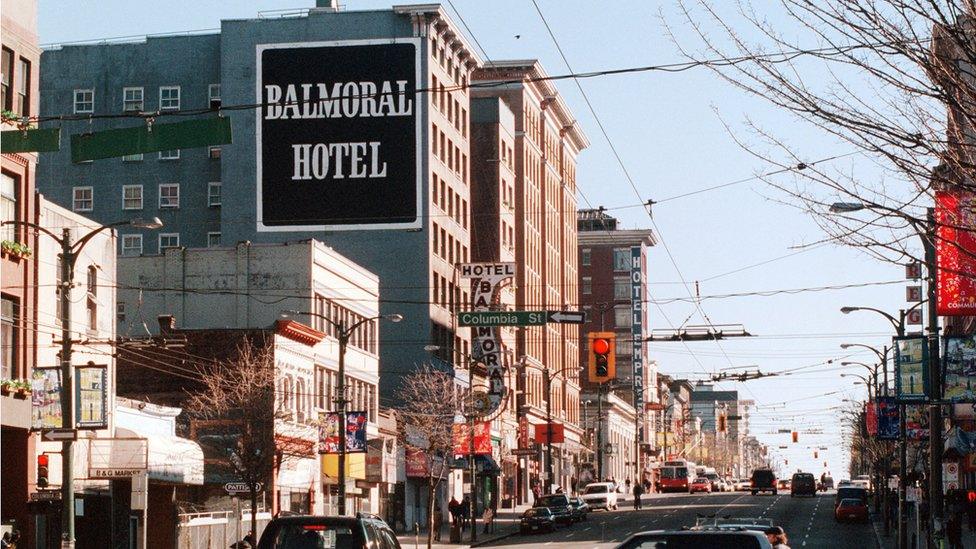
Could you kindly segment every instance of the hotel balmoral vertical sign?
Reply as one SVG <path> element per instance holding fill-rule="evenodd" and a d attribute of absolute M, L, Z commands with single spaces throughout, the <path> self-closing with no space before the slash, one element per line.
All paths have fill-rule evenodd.
<path fill-rule="evenodd" d="M 643 290 L 644 286 L 642 248 L 634 245 L 631 249 L 631 292 L 632 306 L 631 310 L 632 316 L 632 352 L 633 380 L 635 409 L 641 414 L 644 409 L 644 343 L 644 299 Z M 639 428 L 639 440 L 643 440 L 643 421 Z"/>
<path fill-rule="evenodd" d="M 418 96 L 420 41 L 411 39 L 265 44 L 257 46 L 256 76 L 257 100 L 261 103 L 256 122 L 257 227 L 259 231 L 403 229 L 421 228 L 421 131 Z"/>

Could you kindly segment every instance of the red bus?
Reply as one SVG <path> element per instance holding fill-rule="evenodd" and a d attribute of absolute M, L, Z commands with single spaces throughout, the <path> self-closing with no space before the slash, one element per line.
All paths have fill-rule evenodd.
<path fill-rule="evenodd" d="M 696 463 L 685 460 L 672 460 L 665 461 L 659 469 L 659 478 L 657 488 L 659 492 L 689 492 L 691 482 L 695 475 Z"/>

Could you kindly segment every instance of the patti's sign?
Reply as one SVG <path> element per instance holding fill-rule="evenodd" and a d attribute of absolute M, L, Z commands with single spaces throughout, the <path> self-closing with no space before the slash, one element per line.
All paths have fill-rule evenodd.
<path fill-rule="evenodd" d="M 262 105 L 256 119 L 257 221 L 259 231 L 344 230 L 420 228 L 420 139 L 421 133 L 415 93 L 419 79 L 419 39 L 396 39 L 379 41 L 316 42 L 293 44 L 267 44 L 257 46 L 257 99 Z"/>

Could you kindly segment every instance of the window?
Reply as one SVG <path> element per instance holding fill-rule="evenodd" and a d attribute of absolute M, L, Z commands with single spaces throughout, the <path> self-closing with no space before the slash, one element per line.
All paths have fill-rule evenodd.
<path fill-rule="evenodd" d="M 161 184 L 159 187 L 159 208 L 179 208 L 179 184 Z"/>
<path fill-rule="evenodd" d="M 29 61 L 20 57 L 18 65 L 17 107 L 16 112 L 21 116 L 30 116 L 30 89 L 31 65 Z"/>
<path fill-rule="evenodd" d="M 0 56 L 0 65 L 2 65 L 2 70 L 0 70 L 0 104 L 3 110 L 12 111 L 13 104 L 11 87 L 13 75 L 13 65 L 14 55 L 12 50 L 4 47 Z"/>
<path fill-rule="evenodd" d="M 614 276 L 614 300 L 624 300 L 630 298 L 630 292 L 631 286 L 630 281 L 630 277 L 626 276 Z"/>
<path fill-rule="evenodd" d="M 125 87 L 123 90 L 123 112 L 141 112 L 144 108 L 144 88 L 140 87 Z"/>
<path fill-rule="evenodd" d="M 217 146 L 212 146 L 208 148 L 208 153 L 209 159 L 214 160 L 219 160 L 221 156 L 221 147 Z"/>
<path fill-rule="evenodd" d="M 75 211 L 84 212 L 91 211 L 93 207 L 93 188 L 89 186 L 84 187 L 73 187 L 73 210 Z"/>
<path fill-rule="evenodd" d="M 143 185 L 123 185 L 123 210 L 139 210 L 143 208 Z"/>
<path fill-rule="evenodd" d="M 141 161 L 145 158 L 143 153 L 138 153 L 136 154 L 126 155 L 122 156 L 122 162 L 132 162 Z"/>
<path fill-rule="evenodd" d="M 220 84 L 210 84 L 208 88 L 209 108 L 212 110 L 218 110 L 221 106 L 221 101 L 220 92 L 221 88 Z"/>
<path fill-rule="evenodd" d="M 591 248 L 582 248 L 581 251 L 581 266 L 591 266 Z"/>
<path fill-rule="evenodd" d="M 207 232 L 207 248 L 215 248 L 220 246 L 221 232 Z"/>
<path fill-rule="evenodd" d="M 161 160 L 176 160 L 180 158 L 180 152 L 179 148 L 174 150 L 168 150 L 160 151 L 158 157 Z"/>
<path fill-rule="evenodd" d="M 631 252 L 630 248 L 615 248 L 613 251 L 613 262 L 615 271 L 629 271 L 631 268 Z"/>
<path fill-rule="evenodd" d="M 180 245 L 180 238 L 178 233 L 164 233 L 159 235 L 159 252 L 162 253 L 167 249 L 172 248 L 178 248 Z"/>
<path fill-rule="evenodd" d="M 93 113 L 94 95 L 94 89 L 76 89 L 74 92 L 74 113 Z"/>
<path fill-rule="evenodd" d="M 88 290 L 87 294 L 86 305 L 89 331 L 96 331 L 98 326 L 97 323 L 97 293 L 98 289 L 97 282 L 97 267 L 92 265 L 87 268 L 87 286 Z"/>
<path fill-rule="evenodd" d="M 18 201 L 19 185 L 19 180 L 3 172 L 0 176 L 0 221 L 12 221 L 17 219 L 17 214 L 19 207 Z M 0 240 L 16 241 L 18 233 L 16 225 L 4 225 L 0 227 Z"/>
<path fill-rule="evenodd" d="M 159 88 L 159 106 L 160 110 L 176 110 L 180 108 L 180 86 L 163 86 Z"/>
<path fill-rule="evenodd" d="M 128 234 L 122 236 L 121 243 L 122 241 L 122 256 L 140 256 L 143 252 L 143 236 L 140 234 Z"/>
<path fill-rule="evenodd" d="M 592 293 L 592 277 L 582 277 L 582 283 L 581 292 L 588 295 Z"/>
<path fill-rule="evenodd" d="M 213 207 L 219 207 L 221 204 L 221 182 L 209 182 L 208 185 L 208 206 Z"/>
<path fill-rule="evenodd" d="M 17 363 L 17 328 L 18 304 L 15 298 L 4 295 L 0 304 L 0 378 L 7 379 L 13 379 L 19 376 L 19 369 Z"/>
<path fill-rule="evenodd" d="M 632 316 L 630 307 L 623 306 L 619 306 L 614 309 L 614 314 L 615 326 L 619 328 L 632 326 Z M 629 345 L 618 345 L 618 347 L 626 347 Z"/>

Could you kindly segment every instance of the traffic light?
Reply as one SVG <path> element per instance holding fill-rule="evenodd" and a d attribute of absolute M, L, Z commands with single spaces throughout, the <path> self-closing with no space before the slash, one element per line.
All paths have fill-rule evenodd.
<path fill-rule="evenodd" d="M 794 431 L 792 433 L 792 442 L 794 443 L 798 443 L 798 432 Z"/>
<path fill-rule="evenodd" d="M 47 487 L 49 483 L 48 477 L 49 471 L 48 472 L 49 458 L 48 454 L 39 454 L 37 457 L 37 486 L 41 488 Z"/>
<path fill-rule="evenodd" d="M 720 415 L 718 418 L 718 431 L 721 432 L 726 432 L 727 430 L 727 417 L 724 415 Z"/>
<path fill-rule="evenodd" d="M 592 383 L 605 383 L 615 378 L 615 332 L 589 332 L 587 336 L 589 353 L 588 370 L 588 380 Z"/>
<path fill-rule="evenodd" d="M 814 459 L 818 459 L 819 457 L 818 451 L 814 451 Z"/>

